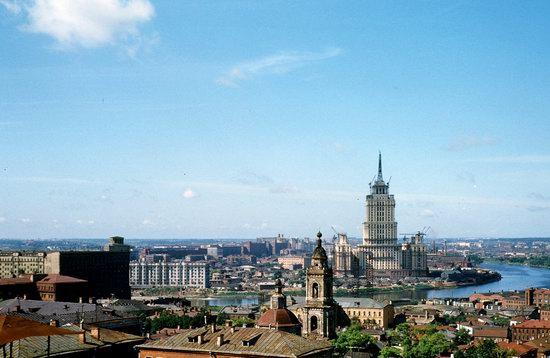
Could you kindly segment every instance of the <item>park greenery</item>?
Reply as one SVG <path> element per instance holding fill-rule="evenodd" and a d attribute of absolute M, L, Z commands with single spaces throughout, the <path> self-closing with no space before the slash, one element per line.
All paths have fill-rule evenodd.
<path fill-rule="evenodd" d="M 484 358 L 488 357 L 503 358 L 507 358 L 512 356 L 512 352 L 499 348 L 497 344 L 491 340 L 484 340 L 464 350 L 458 347 L 469 344 L 473 339 L 464 328 L 455 332 L 455 337 L 451 340 L 443 333 L 437 330 L 436 326 L 432 325 L 420 327 L 411 326 L 405 322 L 395 327 L 389 336 L 388 346 L 384 347 L 380 352 L 380 358 L 434 358 L 444 354 L 448 354 L 453 353 L 456 358 Z"/>
<path fill-rule="evenodd" d="M 144 325 L 144 331 L 150 333 L 155 333 L 164 328 L 175 328 L 179 327 L 181 329 L 196 328 L 204 326 L 206 321 L 213 323 L 210 319 L 211 315 L 206 309 L 203 309 L 193 316 L 185 315 L 178 315 L 167 311 L 163 311 L 156 317 L 146 319 Z M 254 320 L 247 317 L 242 317 L 231 319 L 229 317 L 226 313 L 222 312 L 215 315 L 217 325 L 221 325 L 225 324 L 227 320 L 230 320 L 234 326 L 248 326 L 254 323 Z M 205 315 L 207 318 L 205 321 Z"/>
<path fill-rule="evenodd" d="M 164 328 L 176 328 L 178 327 L 182 329 L 192 328 L 196 328 L 204 325 L 205 320 L 206 310 L 202 310 L 192 317 L 187 315 L 178 315 L 165 311 L 161 312 L 157 317 L 152 318 L 148 318 L 145 320 L 144 327 L 144 332 L 155 333 Z"/>
<path fill-rule="evenodd" d="M 348 327 L 345 331 L 341 332 L 337 338 L 333 342 L 335 349 L 339 354 L 343 354 L 347 352 L 353 348 L 363 348 L 369 344 L 374 342 L 374 338 L 370 335 L 366 333 L 362 332 L 362 327 L 358 324 L 354 322 L 353 324 Z"/>

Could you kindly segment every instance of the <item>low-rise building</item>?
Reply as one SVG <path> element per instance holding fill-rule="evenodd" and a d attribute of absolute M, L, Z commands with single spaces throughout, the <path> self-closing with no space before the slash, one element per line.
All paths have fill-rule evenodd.
<path fill-rule="evenodd" d="M 60 275 L 32 274 L 34 275 L 25 275 L 14 278 L 6 278 L 0 279 L 0 298 L 5 299 L 21 298 L 28 299 L 38 299 L 46 301 L 59 301 L 72 302 L 87 301 L 89 296 L 88 281 L 73 277 Z"/>
<path fill-rule="evenodd" d="M 393 305 L 380 302 L 366 298 L 368 299 L 363 299 L 352 302 L 338 302 L 350 320 L 358 320 L 362 325 L 367 326 L 379 327 L 387 330 L 393 322 L 395 312 L 394 311 Z"/>
<path fill-rule="evenodd" d="M 510 336 L 510 331 L 508 327 L 490 326 L 478 326 L 473 328 L 473 333 L 472 335 L 475 341 L 477 341 L 489 339 L 495 341 L 496 343 L 503 342 L 509 342 Z"/>
<path fill-rule="evenodd" d="M 310 266 L 311 262 L 311 257 L 305 255 L 303 256 L 298 256 L 292 255 L 290 256 L 281 256 L 277 258 L 278 263 L 285 269 L 289 270 L 302 269 Z"/>
<path fill-rule="evenodd" d="M 259 328 L 229 327 L 216 328 L 216 326 L 193 329 L 188 329 L 179 334 L 169 337 L 137 346 L 140 358 L 168 358 L 185 357 L 190 358 L 209 357 L 227 358 L 246 357 L 263 357 L 296 358 L 306 357 L 311 358 L 327 358 L 332 357 L 333 348 L 331 343 L 327 341 L 321 341 L 309 340 L 294 334 L 282 331 Z"/>
<path fill-rule="evenodd" d="M 512 341 L 518 341 L 522 342 L 536 339 L 545 338 L 550 338 L 550 321 L 544 320 L 527 320 L 512 327 Z"/>

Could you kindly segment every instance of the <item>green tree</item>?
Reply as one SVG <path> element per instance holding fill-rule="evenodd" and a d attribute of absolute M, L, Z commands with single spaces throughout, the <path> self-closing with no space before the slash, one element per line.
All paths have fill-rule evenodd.
<path fill-rule="evenodd" d="M 233 319 L 232 320 L 232 324 L 235 326 L 239 326 L 248 325 L 254 323 L 254 320 L 251 319 L 247 317 L 241 317 Z"/>
<path fill-rule="evenodd" d="M 217 325 L 221 325 L 225 324 L 226 320 L 228 320 L 229 316 L 224 312 L 218 312 L 218 313 L 216 317 L 216 323 Z"/>
<path fill-rule="evenodd" d="M 357 324 L 352 324 L 333 341 L 336 351 L 342 354 L 346 353 L 348 351 L 352 348 L 360 347 L 364 347 L 370 343 L 374 343 L 374 338 L 370 335 L 366 333 L 362 332 L 361 326 Z"/>
<path fill-rule="evenodd" d="M 513 356 L 511 351 L 501 349 L 493 340 L 484 340 L 479 343 L 465 351 L 458 350 L 454 352 L 455 358 L 484 358 L 488 357 L 495 358 L 508 358 Z"/>
<path fill-rule="evenodd" d="M 403 347 L 409 347 L 412 345 L 411 332 L 411 326 L 407 323 L 402 323 L 397 325 L 393 331 L 389 334 L 390 345 L 400 345 Z"/>
<path fill-rule="evenodd" d="M 496 316 L 492 318 L 492 320 L 495 325 L 502 326 L 509 326 L 510 322 L 510 318 L 502 316 Z"/>
<path fill-rule="evenodd" d="M 413 345 L 410 349 L 404 349 L 404 358 L 434 358 L 438 356 L 443 353 L 450 351 L 451 343 L 447 339 L 443 333 L 437 332 L 438 333 L 424 335 L 417 344 Z"/>
<path fill-rule="evenodd" d="M 459 345 L 464 345 L 470 343 L 472 339 L 468 331 L 463 328 L 461 328 L 456 332 L 454 340 L 454 344 L 458 346 Z"/>
<path fill-rule="evenodd" d="M 402 354 L 401 350 L 396 347 L 388 346 L 386 346 L 380 351 L 379 358 L 401 358 Z"/>

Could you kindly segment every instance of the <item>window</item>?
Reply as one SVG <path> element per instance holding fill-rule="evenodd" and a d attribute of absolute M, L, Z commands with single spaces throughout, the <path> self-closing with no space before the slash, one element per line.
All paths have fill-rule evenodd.
<path fill-rule="evenodd" d="M 318 326 L 318 320 L 316 316 L 312 316 L 310 320 L 310 331 L 313 332 L 317 330 Z"/>
<path fill-rule="evenodd" d="M 318 298 L 319 294 L 319 288 L 317 283 L 313 283 L 312 288 L 312 298 Z"/>

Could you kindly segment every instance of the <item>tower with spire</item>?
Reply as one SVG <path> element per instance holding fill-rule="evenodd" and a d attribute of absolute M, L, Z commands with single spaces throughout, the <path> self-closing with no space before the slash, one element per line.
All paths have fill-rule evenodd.
<path fill-rule="evenodd" d="M 384 181 L 382 169 L 382 156 L 379 151 L 378 164 L 378 172 L 375 180 L 370 183 L 370 194 L 366 196 L 366 211 L 365 220 L 363 223 L 363 242 L 358 249 L 358 256 L 360 269 L 368 276 L 398 276 L 403 274 L 402 265 L 401 246 L 398 242 L 397 233 L 397 223 L 395 220 L 395 200 L 393 195 L 389 194 L 389 184 Z"/>

